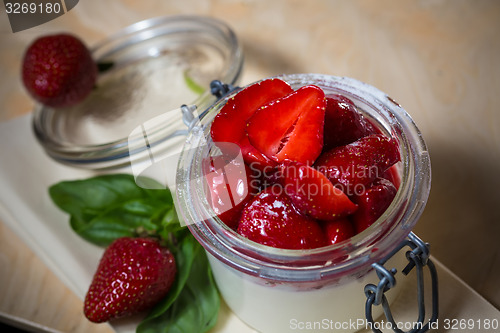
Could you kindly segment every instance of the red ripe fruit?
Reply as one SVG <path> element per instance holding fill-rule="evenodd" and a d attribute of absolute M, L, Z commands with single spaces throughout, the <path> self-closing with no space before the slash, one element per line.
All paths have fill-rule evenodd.
<path fill-rule="evenodd" d="M 395 186 L 389 181 L 383 178 L 379 178 L 369 185 L 363 193 L 352 197 L 353 201 L 357 203 L 358 209 L 352 216 L 352 220 L 354 223 L 357 234 L 358 233 L 364 230 L 374 223 L 386 210 L 394 199 L 397 191 Z"/>
<path fill-rule="evenodd" d="M 56 108 L 71 106 L 82 101 L 91 91 L 95 85 L 98 69 L 89 51 L 79 38 L 66 34 L 58 34 L 39 38 L 32 43 L 25 53 L 22 68 L 22 79 L 27 90 L 34 99 L 45 105 Z"/>
<path fill-rule="evenodd" d="M 336 244 L 341 242 L 350 238 L 356 234 L 355 229 L 351 221 L 347 218 L 343 218 L 336 220 L 326 221 L 322 223 L 329 244 Z"/>
<path fill-rule="evenodd" d="M 214 142 L 229 142 L 237 144 L 242 150 L 243 157 L 248 164 L 253 166 L 252 163 L 263 167 L 274 164 L 270 159 L 252 146 L 247 137 L 246 132 L 247 123 L 250 117 L 256 112 L 258 108 L 293 91 L 293 89 L 285 82 L 279 79 L 268 79 L 254 84 L 247 87 L 238 92 L 233 98 L 229 99 L 214 119 L 211 126 L 211 137 Z"/>
<path fill-rule="evenodd" d="M 374 126 L 368 121 L 357 111 L 356 107 L 352 101 L 346 97 L 341 95 L 328 95 L 326 99 L 325 120 L 324 125 L 325 129 L 324 133 L 324 149 L 328 150 L 335 147 L 351 143 L 367 135 L 377 133 Z"/>
<path fill-rule="evenodd" d="M 395 141 L 381 134 L 376 134 L 361 138 L 350 144 L 338 147 L 323 153 L 317 160 L 315 164 L 315 168 L 325 174 L 332 183 L 342 185 L 346 194 L 351 195 L 357 192 L 362 192 L 359 187 L 363 188 L 377 178 L 382 176 L 384 172 L 400 159 L 399 150 Z"/>
<path fill-rule="evenodd" d="M 320 247 L 327 244 L 324 233 L 318 223 L 313 219 L 303 216 L 296 211 L 293 206 L 290 198 L 284 194 L 283 188 L 279 185 L 272 185 L 265 189 L 251 201 L 243 210 L 237 231 L 241 235 L 255 242 L 268 246 L 286 249 L 307 249 Z"/>
<path fill-rule="evenodd" d="M 151 238 L 134 238 L 124 237 L 116 240 L 105 250 L 86 296 L 84 306 L 84 314 L 90 321 L 98 323 L 134 314 L 152 307 L 166 295 L 174 281 L 177 269 L 174 257 L 168 249 L 160 246 L 159 242 Z"/>
<path fill-rule="evenodd" d="M 283 179 L 282 183 L 287 194 L 291 199 L 295 207 L 301 212 L 316 219 L 325 221 L 335 219 L 346 216 L 356 211 L 357 207 L 347 196 L 343 191 L 337 188 L 329 181 L 327 177 L 320 172 L 309 166 L 294 162 L 285 162 L 282 166 L 281 170 Z"/>
<path fill-rule="evenodd" d="M 267 157 L 277 162 L 288 160 L 300 162 L 306 164 L 312 164 L 322 151 L 323 145 L 323 135 L 325 104 L 324 91 L 316 86 L 305 86 L 294 91 L 259 108 L 250 118 L 246 129 L 250 143 Z"/>
<path fill-rule="evenodd" d="M 254 190 L 258 188 L 258 181 L 253 176 L 252 170 L 240 159 L 225 155 L 205 158 L 202 164 L 205 180 L 207 187 L 206 191 L 208 200 L 213 210 L 222 221 L 231 228 L 236 228 L 242 211 L 245 205 L 250 199 Z"/>

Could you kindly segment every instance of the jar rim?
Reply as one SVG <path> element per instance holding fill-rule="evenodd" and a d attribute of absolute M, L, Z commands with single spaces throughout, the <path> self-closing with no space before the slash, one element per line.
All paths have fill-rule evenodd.
<path fill-rule="evenodd" d="M 161 52 L 172 43 L 183 43 L 187 45 L 195 45 L 198 38 L 213 47 L 218 49 L 219 53 L 224 53 L 223 66 L 217 76 L 211 79 L 218 79 L 233 84 L 237 83 L 241 76 L 243 61 L 242 47 L 233 30 L 226 23 L 211 17 L 184 15 L 174 15 L 152 18 L 137 22 L 113 34 L 90 48 L 92 56 L 97 63 L 105 63 L 115 61 L 120 65 L 114 65 L 103 74 L 108 75 L 117 68 L 132 67 L 140 61 L 153 61 L 158 58 L 158 54 L 148 54 L 130 55 L 126 60 L 122 54 L 127 50 L 143 43 L 157 43 L 161 57 L 168 57 L 168 52 Z M 83 143 L 69 140 L 58 134 L 61 128 L 66 127 L 67 120 L 61 117 L 62 112 L 36 103 L 32 119 L 32 126 L 36 137 L 45 150 L 47 154 L 58 162 L 76 167 L 90 169 L 114 169 L 129 165 L 131 159 L 141 158 L 147 155 L 146 148 L 142 147 L 141 136 L 124 136 L 101 142 Z M 183 104 L 194 104 L 201 108 L 206 108 L 214 101 L 210 93 L 210 87 L 203 85 L 204 91 L 193 100 L 186 100 L 175 107 L 179 107 Z M 167 124 L 156 124 L 154 130 L 159 145 L 172 134 Z M 120 126 L 119 121 L 115 121 L 116 126 Z M 141 59 L 132 58 L 136 56 Z M 144 122 L 150 119 L 143 119 Z"/>
<path fill-rule="evenodd" d="M 252 275 L 266 276 L 268 279 L 305 281 L 320 276 L 338 276 L 355 272 L 368 267 L 385 256 L 408 235 L 422 213 L 430 191 L 430 159 L 425 143 L 418 128 L 407 112 L 396 102 L 386 94 L 372 86 L 352 78 L 318 74 L 286 74 L 275 77 L 287 82 L 294 88 L 304 85 L 313 84 L 344 94 L 355 102 L 370 106 L 372 110 L 364 110 L 374 113 L 390 135 L 399 142 L 401 153 L 401 182 L 395 198 L 388 209 L 372 226 L 348 240 L 340 243 L 319 248 L 302 250 L 281 249 L 259 244 L 241 236 L 221 222 L 218 218 L 209 212 L 210 206 L 200 198 L 200 184 L 183 181 L 195 177 L 193 170 L 200 167 L 199 163 L 203 153 L 192 148 L 198 144 L 196 139 L 206 136 L 211 120 L 228 99 L 234 96 L 235 92 L 213 105 L 208 111 L 209 115 L 201 125 L 203 129 L 189 136 L 179 162 L 177 173 L 177 202 L 179 212 L 190 230 L 207 251 L 219 260 L 236 269 Z"/>

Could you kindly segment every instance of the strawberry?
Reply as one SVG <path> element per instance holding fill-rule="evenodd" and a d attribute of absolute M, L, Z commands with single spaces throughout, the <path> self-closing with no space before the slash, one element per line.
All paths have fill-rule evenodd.
<path fill-rule="evenodd" d="M 116 240 L 105 250 L 86 296 L 84 306 L 84 314 L 90 321 L 99 323 L 137 313 L 153 306 L 167 294 L 175 278 L 177 269 L 174 257 L 168 249 L 160 246 L 157 240 L 150 238 L 134 238 L 124 237 Z"/>
<path fill-rule="evenodd" d="M 357 234 L 358 233 L 364 230 L 374 223 L 385 211 L 389 207 L 395 196 L 397 191 L 395 186 L 388 180 L 381 178 L 379 178 L 369 185 L 363 193 L 353 196 L 352 200 L 358 204 L 358 209 L 352 216 L 352 220 L 354 223 Z"/>
<path fill-rule="evenodd" d="M 323 147 L 323 136 L 325 101 L 323 90 L 316 86 L 305 86 L 259 108 L 249 119 L 247 127 L 248 138 L 252 146 L 274 161 L 281 162 L 286 159 L 311 165 L 319 155 Z"/>
<path fill-rule="evenodd" d="M 328 150 L 335 147 L 351 143 L 367 135 L 376 133 L 374 126 L 368 121 L 357 111 L 356 107 L 352 101 L 346 97 L 341 95 L 327 95 L 326 100 L 325 118 L 324 127 L 325 127 L 324 134 L 324 149 Z"/>
<path fill-rule="evenodd" d="M 244 164 L 242 159 L 235 158 L 225 155 L 218 155 L 220 156 L 211 157 L 204 159 L 202 165 L 204 172 L 207 189 L 207 198 L 217 216 L 227 225 L 231 228 L 236 228 L 238 223 L 241 212 L 245 205 L 251 198 L 254 186 L 256 189 L 258 185 L 254 185 L 254 181 L 258 181 L 253 176 L 252 170 Z"/>
<path fill-rule="evenodd" d="M 353 225 L 351 221 L 347 218 L 340 219 L 328 221 L 322 223 L 329 244 L 335 244 L 341 242 L 350 238 L 355 235 L 355 230 Z"/>
<path fill-rule="evenodd" d="M 388 169 L 382 174 L 381 178 L 383 178 L 389 180 L 395 187 L 397 190 L 399 187 L 401 182 L 401 178 L 399 174 L 397 169 L 397 165 L 394 165 Z"/>
<path fill-rule="evenodd" d="M 305 249 L 321 247 L 327 244 L 322 229 L 316 221 L 300 214 L 295 210 L 289 197 L 284 193 L 284 189 L 279 185 L 273 185 L 268 187 L 260 193 L 243 209 L 237 231 L 241 235 L 251 240 L 261 244 L 279 248 L 290 249 Z"/>
<path fill-rule="evenodd" d="M 346 194 L 351 195 L 355 192 L 362 192 L 364 187 L 380 176 L 390 167 L 400 160 L 398 147 L 395 141 L 381 134 L 373 134 L 359 139 L 353 143 L 335 148 L 324 153 L 318 158 L 315 164 L 316 169 L 325 174 L 332 183 L 341 185 Z"/>
<path fill-rule="evenodd" d="M 283 182 L 286 193 L 291 199 L 294 205 L 299 211 L 316 219 L 323 220 L 330 220 L 353 213 L 357 208 L 355 204 L 339 189 L 330 182 L 326 176 L 312 167 L 295 162 L 285 162 L 282 166 Z"/>
<path fill-rule="evenodd" d="M 38 38 L 30 45 L 25 53 L 22 66 L 22 79 L 27 90 L 34 99 L 45 105 L 56 108 L 70 106 L 80 102 L 91 92 L 95 84 L 97 76 L 97 67 L 89 51 L 80 39 L 68 34 L 58 34 Z"/>
<path fill-rule="evenodd" d="M 214 119 L 211 126 L 211 137 L 214 142 L 230 142 L 238 144 L 242 151 L 245 161 L 249 164 L 253 164 L 264 166 L 275 164 L 272 161 L 251 145 L 247 138 L 245 130 L 247 126 L 248 119 L 254 114 L 259 107 L 289 93 L 293 90 L 287 83 L 279 79 L 268 79 L 254 84 L 247 87 L 238 92 L 234 97 L 228 100 Z"/>

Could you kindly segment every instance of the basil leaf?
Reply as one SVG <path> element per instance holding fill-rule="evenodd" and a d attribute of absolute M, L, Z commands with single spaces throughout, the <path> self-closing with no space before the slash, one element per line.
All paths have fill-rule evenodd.
<path fill-rule="evenodd" d="M 211 329 L 216 323 L 220 305 L 220 298 L 214 281 L 211 272 L 207 257 L 203 249 L 191 235 L 185 237 L 184 241 L 192 244 L 183 246 L 183 250 L 190 249 L 185 252 L 181 251 L 178 253 L 179 257 L 191 262 L 189 271 L 184 267 L 179 264 L 179 267 L 183 267 L 184 271 L 179 273 L 179 280 L 183 280 L 175 287 L 179 288 L 183 281 L 185 285 L 180 289 L 176 289 L 174 293 L 170 292 L 166 299 L 155 307 L 148 317 L 141 322 L 137 329 L 137 333 L 158 333 L 167 332 L 171 333 L 196 332 L 205 332 Z"/>
<path fill-rule="evenodd" d="M 164 313 L 172 304 L 178 296 L 184 287 L 191 271 L 191 268 L 196 257 L 200 250 L 200 245 L 195 241 L 191 235 L 187 235 L 182 238 L 179 244 L 168 246 L 175 257 L 177 268 L 177 274 L 176 279 L 166 297 L 153 307 L 151 311 L 144 321 L 147 321 L 157 317 Z"/>
<path fill-rule="evenodd" d="M 144 190 L 136 185 L 132 175 L 118 174 L 116 175 L 106 175 L 82 180 L 70 181 L 64 181 L 50 187 L 49 194 L 56 205 L 62 210 L 83 221 L 89 220 L 91 218 L 106 210 L 111 206 L 115 205 L 134 198 L 138 198 L 144 196 Z"/>
<path fill-rule="evenodd" d="M 74 231 L 88 241 L 101 246 L 109 245 L 115 239 L 126 236 L 134 236 L 141 232 L 149 234 L 156 233 L 165 238 L 170 231 L 181 228 L 175 211 L 171 194 L 168 189 L 143 189 L 137 185 L 133 176 L 126 174 L 113 174 L 93 177 L 85 180 L 65 181 L 54 185 L 49 188 L 49 193 L 54 203 L 62 210 L 70 214 L 70 224 Z"/>
<path fill-rule="evenodd" d="M 117 238 L 127 236 L 131 237 L 135 236 L 138 231 L 142 230 L 150 232 L 156 231 L 158 227 L 152 220 L 151 216 L 156 215 L 158 210 L 163 211 L 161 202 L 152 202 L 146 199 L 135 199 L 123 203 L 122 205 L 116 206 L 102 214 L 96 216 L 86 223 L 79 224 L 73 223 L 71 224 L 74 230 L 82 237 L 98 245 L 107 245 Z"/>

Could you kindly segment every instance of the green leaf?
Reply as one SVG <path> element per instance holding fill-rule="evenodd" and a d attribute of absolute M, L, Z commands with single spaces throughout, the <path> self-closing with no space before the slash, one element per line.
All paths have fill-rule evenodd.
<path fill-rule="evenodd" d="M 97 65 L 98 71 L 99 73 L 103 73 L 111 69 L 114 65 L 114 63 L 112 62 L 98 62 Z"/>
<path fill-rule="evenodd" d="M 54 203 L 62 210 L 70 214 L 70 224 L 74 231 L 88 241 L 101 246 L 106 246 L 116 239 L 125 236 L 135 236 L 138 232 L 143 231 L 149 234 L 157 233 L 163 236 L 167 236 L 169 230 L 176 230 L 180 225 L 175 211 L 171 194 L 168 189 L 144 189 L 136 185 L 134 176 L 126 174 L 116 174 L 93 177 L 88 179 L 61 182 L 50 187 L 49 193 Z"/>
<path fill-rule="evenodd" d="M 136 235 L 137 231 L 144 230 L 153 233 L 159 228 L 152 220 L 151 216 L 155 214 L 158 209 L 163 211 L 161 202 L 152 202 L 145 199 L 134 199 L 113 207 L 103 213 L 96 216 L 86 223 L 83 223 L 76 228 L 76 223 L 72 224 L 74 230 L 82 237 L 98 245 L 107 245 L 117 238 L 127 236 L 131 237 Z"/>
<path fill-rule="evenodd" d="M 220 298 L 214 281 L 211 272 L 207 257 L 203 249 L 191 235 L 184 237 L 182 250 L 177 253 L 179 259 L 184 260 L 185 267 L 178 263 L 179 267 L 183 267 L 183 271 L 179 273 L 178 284 L 174 290 L 170 292 L 166 299 L 155 307 L 148 317 L 141 322 L 137 329 L 137 333 L 160 333 L 205 332 L 211 329 L 215 325 L 220 307 Z M 185 264 L 188 262 L 192 264 Z"/>
<path fill-rule="evenodd" d="M 82 180 L 70 181 L 64 181 L 54 185 L 49 188 L 49 193 L 52 199 L 57 206 L 64 211 L 82 220 L 86 220 L 106 210 L 111 206 L 121 203 L 130 199 L 144 196 L 144 190 L 136 185 L 132 175 L 118 174 L 116 175 L 106 175 Z"/>
<path fill-rule="evenodd" d="M 184 76 L 185 82 L 189 89 L 195 93 L 199 95 L 203 94 L 206 89 L 204 88 L 196 82 L 195 82 L 193 78 L 189 76 L 187 69 L 185 72 L 184 70 Z"/>

